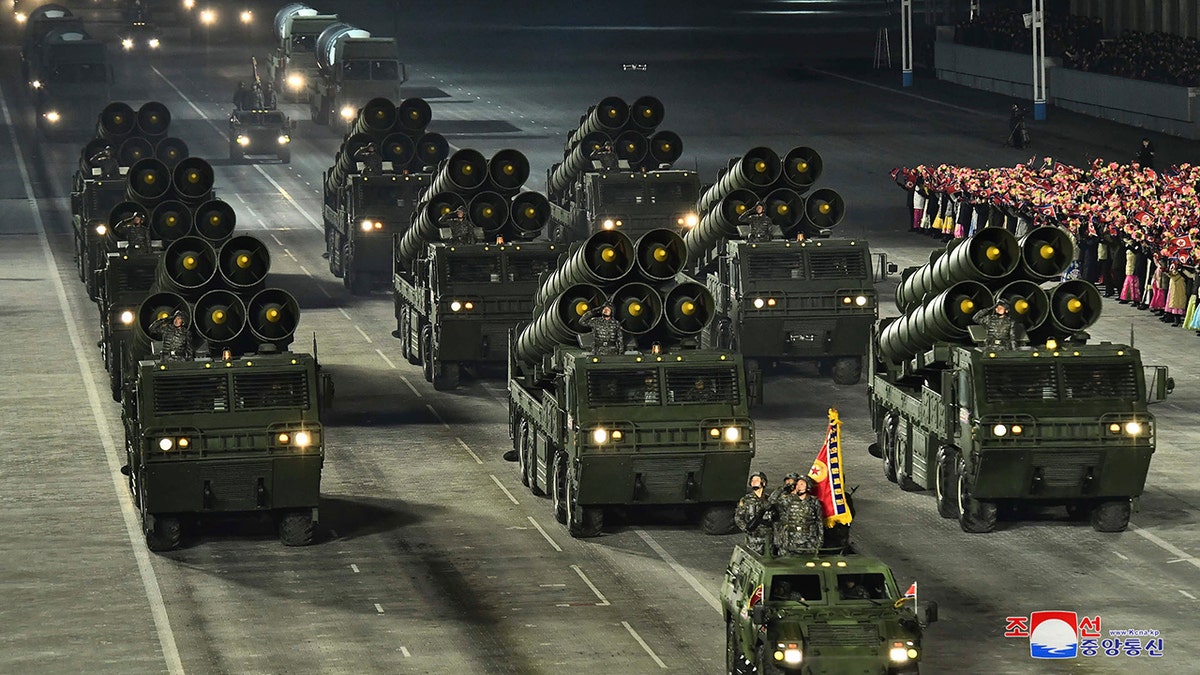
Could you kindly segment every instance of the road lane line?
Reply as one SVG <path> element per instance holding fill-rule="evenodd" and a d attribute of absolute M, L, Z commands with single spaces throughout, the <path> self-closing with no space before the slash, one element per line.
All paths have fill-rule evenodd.
<path fill-rule="evenodd" d="M 320 292 L 324 294 L 327 298 L 332 298 L 332 295 L 323 287 L 325 286 L 318 285 L 317 287 Z"/>
<path fill-rule="evenodd" d="M 272 238 L 277 244 L 278 245 L 282 247 L 283 245 L 282 241 L 275 235 L 272 232 L 271 236 Z"/>
<path fill-rule="evenodd" d="M 489 474 L 492 479 L 497 486 L 501 489 L 511 502 L 515 505 L 519 505 L 519 502 L 512 494 L 501 482 L 494 474 Z"/>
<path fill-rule="evenodd" d="M 373 340 L 355 323 L 354 327 L 364 338 L 367 342 L 373 344 Z"/>
<path fill-rule="evenodd" d="M 104 415 L 95 383 L 89 372 L 87 358 L 51 248 L 43 220 L 36 200 L 24 154 L 19 143 L 15 126 L 5 97 L 0 94 L 0 110 L 7 128 L 17 164 L 54 290 L 57 297 L 97 429 L 122 514 L 125 527 L 146 595 L 167 670 L 171 673 L 182 675 L 184 671 L 161 590 L 154 572 L 137 513 L 134 509 L 125 479 L 120 470 L 123 461 L 118 457 L 111 430 Z"/>
<path fill-rule="evenodd" d="M 1197 600 L 1196 596 L 1195 596 L 1184 590 L 1180 589 L 1179 588 L 1179 592 L 1186 597 L 1187 597 L 1192 600 Z"/>
<path fill-rule="evenodd" d="M 667 669 L 668 667 L 655 653 L 643 639 L 626 620 L 621 622 L 621 623 L 630 634 L 642 647 L 661 669 Z"/>
<path fill-rule="evenodd" d="M 460 438 L 456 436 L 456 441 L 467 451 L 478 464 L 482 465 L 483 463 L 477 454 L 471 449 L 467 443 Z"/>
<path fill-rule="evenodd" d="M 402 654 L 405 658 L 410 658 L 411 656 L 410 652 L 409 651 L 406 647 L 402 646 L 400 646 L 400 650 Z"/>
<path fill-rule="evenodd" d="M 389 366 L 390 368 L 395 369 L 397 368 L 395 364 L 390 360 L 382 350 L 377 348 L 375 351 Z"/>
<path fill-rule="evenodd" d="M 348 320 L 352 320 L 352 319 L 345 309 L 341 307 L 337 308 L 341 314 Z"/>
<path fill-rule="evenodd" d="M 635 533 L 665 562 L 680 576 L 717 612 L 721 613 L 721 604 L 710 591 L 702 584 L 686 569 L 675 560 L 663 547 L 646 532 L 640 529 L 635 529 Z"/>
<path fill-rule="evenodd" d="M 299 264 L 299 266 L 303 273 L 304 273 L 311 278 L 312 277 L 313 277 L 312 273 L 302 264 Z"/>
<path fill-rule="evenodd" d="M 1114 554 L 1123 560 L 1129 560 L 1129 558 L 1118 551 L 1113 551 Z M 1171 562 L 1173 561 L 1168 561 Z"/>
<path fill-rule="evenodd" d="M 284 254 L 288 257 L 292 259 L 293 261 L 298 263 L 298 259 L 291 253 L 289 249 L 285 248 L 284 250 Z"/>
<path fill-rule="evenodd" d="M 374 606 L 378 614 L 384 614 L 384 610 L 380 603 L 374 603 Z"/>
<path fill-rule="evenodd" d="M 360 571 L 357 565 L 355 564 L 351 564 L 350 567 L 355 574 L 360 573 Z"/>
<path fill-rule="evenodd" d="M 427 409 L 442 425 L 447 431 L 451 428 L 449 426 L 431 404 L 426 404 Z"/>
<path fill-rule="evenodd" d="M 591 590 L 600 601 L 596 606 L 610 606 L 611 604 L 585 574 L 579 566 L 574 564 L 570 566 Z"/>
<path fill-rule="evenodd" d="M 1181 560 L 1185 560 L 1200 569 L 1200 559 L 1190 556 L 1184 551 L 1146 529 L 1130 524 L 1129 528 L 1139 535 L 1175 556 Z"/>
<path fill-rule="evenodd" d="M 422 398 L 422 395 L 414 386 L 408 379 L 405 375 L 400 375 L 400 378 L 411 391 L 416 398 Z"/>
<path fill-rule="evenodd" d="M 529 516 L 528 519 L 549 544 L 558 552 L 562 552 L 561 548 L 532 516 Z"/>

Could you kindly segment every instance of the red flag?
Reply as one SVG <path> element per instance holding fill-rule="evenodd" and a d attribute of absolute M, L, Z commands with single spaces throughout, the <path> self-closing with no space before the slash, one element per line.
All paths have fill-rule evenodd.
<path fill-rule="evenodd" d="M 840 433 L 841 423 L 836 410 L 831 408 L 829 412 L 829 425 L 825 442 L 811 468 L 809 474 L 815 482 L 815 493 L 821 504 L 826 527 L 831 527 L 838 523 L 851 524 L 852 518 L 845 496 L 843 471 L 841 462 Z"/>
<path fill-rule="evenodd" d="M 917 582 L 913 582 L 908 589 L 904 592 L 904 597 L 909 597 L 916 598 L 917 594 Z"/>

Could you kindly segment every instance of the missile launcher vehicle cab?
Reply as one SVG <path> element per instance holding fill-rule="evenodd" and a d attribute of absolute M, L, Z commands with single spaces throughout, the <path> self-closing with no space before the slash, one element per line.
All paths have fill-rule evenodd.
<path fill-rule="evenodd" d="M 813 556 L 774 556 L 760 554 L 740 544 L 736 546 L 722 581 L 721 602 L 726 625 L 726 673 L 759 674 L 877 673 L 883 675 L 918 674 L 924 650 L 923 629 L 937 619 L 937 605 L 932 601 L 916 611 L 914 598 L 904 596 L 887 564 L 866 555 L 855 553 Z"/>
<path fill-rule="evenodd" d="M 398 60 L 397 44 L 394 38 L 374 37 L 368 31 L 343 23 L 333 23 L 322 30 L 315 43 L 316 73 L 309 84 L 309 103 L 311 120 L 318 124 L 327 125 L 337 136 L 343 136 L 368 101 L 377 98 L 400 100 L 400 87 L 407 79 L 406 66 Z"/>
<path fill-rule="evenodd" d="M 290 163 L 291 155 L 291 139 L 297 125 L 282 110 L 267 108 L 255 108 L 253 109 L 235 109 L 230 115 L 228 123 L 229 145 L 229 160 L 233 162 L 241 162 L 253 157 L 273 157 L 284 163 Z"/>
<path fill-rule="evenodd" d="M 1097 531 L 1114 532 L 1126 529 L 1133 504 L 1144 488 L 1158 430 L 1147 402 L 1164 399 L 1174 385 L 1165 366 L 1143 366 L 1139 351 L 1125 344 L 1090 344 L 1085 330 L 1100 317 L 1101 299 L 1093 284 L 1079 280 L 1056 282 L 1071 259 L 1072 245 L 1066 232 L 1052 227 L 1036 228 L 1019 241 L 1003 228 L 990 227 L 931 254 L 931 263 L 907 271 L 895 294 L 903 317 L 879 321 L 873 336 L 868 401 L 877 440 L 869 450 L 883 460 L 886 477 L 906 490 L 934 490 L 939 514 L 957 519 L 965 532 L 992 532 L 1002 508 L 1015 511 L 1065 505 L 1069 516 L 1088 519 Z M 1015 344 L 994 344 L 987 328 L 976 324 L 1002 299 L 1015 318 Z"/>
<path fill-rule="evenodd" d="M 268 73 L 276 91 L 288 102 L 307 102 L 309 98 L 309 88 L 318 76 L 316 53 L 317 38 L 326 27 L 339 22 L 338 15 L 324 15 L 303 3 L 289 3 L 276 12 L 273 22 L 273 34 L 277 45 L 269 60 Z"/>

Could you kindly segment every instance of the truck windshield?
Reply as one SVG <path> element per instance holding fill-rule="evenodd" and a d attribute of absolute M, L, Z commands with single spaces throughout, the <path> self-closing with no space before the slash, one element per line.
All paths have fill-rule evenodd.
<path fill-rule="evenodd" d="M 53 69 L 51 81 L 61 83 L 104 83 L 107 79 L 105 64 L 94 63 L 61 64 Z"/>
<path fill-rule="evenodd" d="M 371 62 L 371 79 L 376 80 L 395 80 L 399 79 L 399 69 L 397 61 L 387 60 L 377 60 Z"/>
<path fill-rule="evenodd" d="M 987 402 L 1098 400 L 1105 399 L 1109 400 L 1132 401 L 1138 399 L 1138 371 L 1135 363 L 1128 361 L 1101 364 L 1084 362 L 1058 362 L 1047 361 L 1042 363 L 1002 363 L 988 364 L 984 370 L 984 391 Z"/>
<path fill-rule="evenodd" d="M 537 282 L 542 273 L 553 267 L 553 258 L 538 258 L 513 255 L 507 258 L 508 282 Z"/>
<path fill-rule="evenodd" d="M 774 575 L 771 580 L 769 600 L 777 602 L 794 602 L 801 601 L 810 602 L 822 600 L 822 582 L 820 574 L 793 574 L 791 575 Z"/>
<path fill-rule="evenodd" d="M 857 574 L 837 574 L 839 596 L 841 600 L 880 600 L 888 598 L 885 576 L 881 573 L 861 573 Z"/>
<path fill-rule="evenodd" d="M 314 47 L 313 47 L 316 37 L 316 35 L 302 34 L 300 35 L 293 35 L 291 42 L 293 52 L 312 52 Z"/>
<path fill-rule="evenodd" d="M 371 76 L 370 73 L 371 62 L 364 60 L 350 60 L 343 63 L 343 80 L 369 80 Z"/>
<path fill-rule="evenodd" d="M 606 215 L 636 216 L 646 212 L 680 214 L 691 211 L 694 207 L 695 195 L 688 197 L 689 191 L 683 183 L 662 182 L 643 180 L 638 180 L 625 183 L 606 182 L 601 184 L 598 203 L 603 209 L 612 213 Z M 618 213 L 623 207 L 639 207 L 636 213 Z"/>
<path fill-rule="evenodd" d="M 805 280 L 806 270 L 802 249 L 793 248 L 774 251 L 766 249 L 750 249 L 744 246 L 741 251 L 743 280 L 748 284 L 770 280 L 786 280 L 790 279 Z"/>
<path fill-rule="evenodd" d="M 446 281 L 462 283 L 500 283 L 500 262 L 498 257 L 492 256 L 447 256 L 444 267 Z"/>
<path fill-rule="evenodd" d="M 809 250 L 808 256 L 812 279 L 838 279 L 863 278 L 868 276 L 865 250 L 858 249 L 842 251 L 821 251 Z"/>
<path fill-rule="evenodd" d="M 407 222 L 409 213 L 406 208 L 407 202 L 405 198 L 406 194 L 400 184 L 392 183 L 358 182 L 359 205 L 364 215 L 386 221 L 385 225 L 390 221 Z"/>
<path fill-rule="evenodd" d="M 592 406 L 605 405 L 660 405 L 661 395 L 658 371 L 653 369 L 639 369 L 637 370 L 592 370 L 587 372 L 587 392 L 588 404 Z"/>
<path fill-rule="evenodd" d="M 668 369 L 666 372 L 667 402 L 673 404 L 689 404 L 722 403 L 738 404 L 740 400 L 738 385 L 738 369 L 734 367 Z"/>

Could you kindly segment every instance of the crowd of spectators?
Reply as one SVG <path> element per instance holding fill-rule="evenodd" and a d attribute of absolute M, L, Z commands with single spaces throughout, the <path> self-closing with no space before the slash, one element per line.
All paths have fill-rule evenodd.
<path fill-rule="evenodd" d="M 1028 54 L 1032 54 L 1032 31 L 1025 25 L 1022 13 L 1015 11 L 997 11 L 982 14 L 973 20 L 964 20 L 955 26 L 955 42 L 969 46 Z M 1077 53 L 1094 48 L 1103 38 L 1103 27 L 1100 18 L 1072 15 L 1048 15 L 1045 30 L 1047 55 L 1057 57 L 1068 51 Z"/>
<path fill-rule="evenodd" d="M 950 238 L 969 236 L 982 227 L 1005 227 L 1019 237 L 1038 226 L 1056 226 L 1070 232 L 1076 244 L 1076 260 L 1068 273 L 1104 285 L 1105 295 L 1161 315 L 1163 320 L 1200 331 L 1200 312 L 1196 312 L 1197 297 L 1196 270 L 1200 257 L 1195 245 L 1200 242 L 1200 167 L 1182 164 L 1160 172 L 1137 164 L 1121 164 L 1097 159 L 1090 166 L 1076 167 L 1045 159 L 1038 167 L 1035 160 L 1012 167 L 978 169 L 949 165 L 906 167 L 893 170 L 893 179 L 908 192 L 912 214 L 911 229 Z"/>

